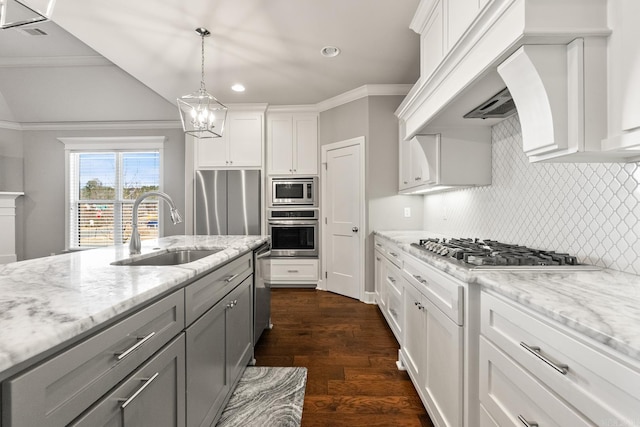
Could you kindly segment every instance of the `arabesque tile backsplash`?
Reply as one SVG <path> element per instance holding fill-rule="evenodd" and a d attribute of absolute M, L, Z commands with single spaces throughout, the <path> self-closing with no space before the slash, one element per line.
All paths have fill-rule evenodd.
<path fill-rule="evenodd" d="M 487 238 L 539 248 L 567 252 L 577 256 L 580 262 L 598 265 L 640 275 L 640 165 L 636 163 L 529 163 L 521 148 L 522 140 L 520 124 L 517 114 L 495 125 L 492 130 L 492 185 L 424 196 L 424 230 L 452 236 Z"/>

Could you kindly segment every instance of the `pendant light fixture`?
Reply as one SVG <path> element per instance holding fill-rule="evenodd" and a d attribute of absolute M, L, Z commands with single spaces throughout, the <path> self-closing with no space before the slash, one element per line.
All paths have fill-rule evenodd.
<path fill-rule="evenodd" d="M 6 29 L 34 23 L 48 20 L 52 12 L 55 0 L 0 0 L 0 29 Z"/>
<path fill-rule="evenodd" d="M 221 103 L 212 95 L 206 91 L 204 79 L 204 38 L 209 36 L 210 32 L 205 28 L 200 27 L 195 30 L 201 37 L 202 54 L 201 59 L 201 82 L 199 90 L 191 94 L 180 97 L 177 101 L 183 127 L 185 133 L 200 139 L 207 138 L 217 138 L 222 136 L 227 112 L 227 107 Z"/>

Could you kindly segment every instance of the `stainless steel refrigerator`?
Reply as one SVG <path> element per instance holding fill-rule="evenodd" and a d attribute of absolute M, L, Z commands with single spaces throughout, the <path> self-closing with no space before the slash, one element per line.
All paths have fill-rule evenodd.
<path fill-rule="evenodd" d="M 197 170 L 195 182 L 195 235 L 257 235 L 261 234 L 260 208 L 261 204 L 261 185 L 260 170 Z"/>

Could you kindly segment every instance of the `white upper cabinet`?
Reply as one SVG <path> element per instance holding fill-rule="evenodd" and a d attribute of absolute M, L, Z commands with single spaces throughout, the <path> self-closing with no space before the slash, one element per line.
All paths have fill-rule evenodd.
<path fill-rule="evenodd" d="M 264 129 L 264 107 L 260 106 L 249 110 L 234 111 L 230 108 L 226 120 L 224 132 L 222 138 L 206 139 L 195 139 L 196 168 L 261 168 L 263 163 Z"/>
<path fill-rule="evenodd" d="M 446 3 L 447 25 L 447 49 L 451 49 L 455 43 L 459 40 L 462 35 L 467 29 L 473 20 L 477 15 L 481 5 L 485 1 L 479 0 L 444 0 Z"/>
<path fill-rule="evenodd" d="M 444 23 L 443 4 L 441 0 L 438 0 L 433 9 L 421 32 L 420 44 L 421 48 L 421 61 L 420 59 L 421 70 L 420 75 L 425 77 L 430 75 L 440 63 L 444 55 L 445 47 L 445 41 L 443 27 Z"/>
<path fill-rule="evenodd" d="M 267 119 L 267 175 L 318 175 L 318 115 L 314 113 L 269 113 Z"/>
<path fill-rule="evenodd" d="M 633 161 L 640 159 L 640 81 L 638 77 L 640 73 L 640 20 L 640 3 L 636 0 L 618 0 L 609 2 L 609 21 L 613 31 L 609 40 L 609 75 L 608 79 L 609 109 L 609 121 L 608 138 L 601 143 L 604 150 L 626 154 Z"/>
<path fill-rule="evenodd" d="M 443 191 L 453 188 L 487 185 L 491 184 L 491 137 L 489 129 L 483 127 L 472 129 L 439 129 L 437 133 L 425 135 L 418 135 L 408 141 L 400 141 L 400 193 L 407 194 Z"/>

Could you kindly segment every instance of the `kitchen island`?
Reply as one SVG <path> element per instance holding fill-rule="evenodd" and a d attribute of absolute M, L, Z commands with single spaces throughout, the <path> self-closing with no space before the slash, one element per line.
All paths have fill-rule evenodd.
<path fill-rule="evenodd" d="M 127 245 L 76 252 L 0 266 L 0 379 L 3 383 L 3 427 L 9 418 L 10 380 L 13 394 L 24 383 L 34 382 L 28 377 L 34 372 L 42 378 L 38 370 L 46 371 L 76 357 L 83 358 L 92 351 L 96 352 L 95 360 L 114 360 L 95 381 L 96 385 L 122 368 L 122 378 L 125 364 L 153 363 L 163 351 L 147 361 L 157 340 L 158 349 L 166 342 L 165 349 L 183 348 L 170 364 L 184 371 L 184 348 L 186 342 L 189 357 L 205 350 L 203 345 L 211 345 L 211 337 L 218 336 L 224 340 L 229 328 L 239 324 L 244 341 L 237 343 L 235 363 L 241 365 L 252 357 L 251 328 L 253 250 L 270 240 L 268 236 L 173 236 L 143 242 L 141 254 L 130 257 Z M 153 254 L 180 249 L 217 249 L 215 254 L 191 262 L 177 265 L 127 265 L 128 261 L 144 260 Z M 227 366 L 225 373 L 233 371 L 234 376 L 224 373 L 224 401 L 242 366 Z M 105 342 L 116 332 L 121 333 L 127 344 L 117 344 L 122 351 L 130 347 L 132 351 L 114 352 L 113 342 Z M 139 336 L 152 323 L 157 328 L 145 337 Z M 216 332 L 203 342 L 197 340 L 209 331 Z M 38 412 L 38 396 L 34 396 L 33 409 Z M 184 398 L 176 412 L 184 414 Z M 96 344 L 105 346 L 105 350 L 96 351 Z M 72 401 L 76 397 L 64 397 L 61 401 Z M 42 392 L 47 400 L 51 389 L 45 388 L 50 391 Z M 230 348 L 222 342 L 216 348 Z M 185 390 L 183 382 L 176 390 Z M 44 377 L 58 374 L 45 372 Z M 83 384 L 87 381 L 75 378 Z M 98 388 L 108 387 L 101 383 Z"/>

